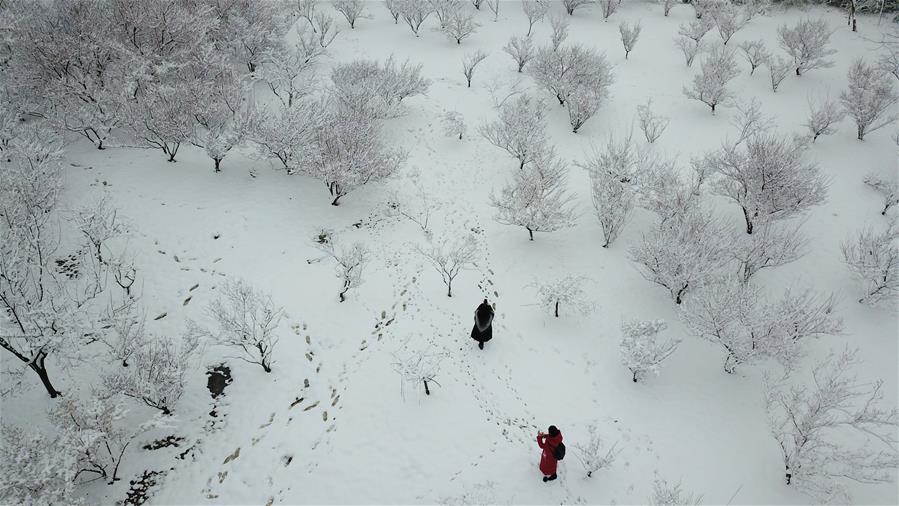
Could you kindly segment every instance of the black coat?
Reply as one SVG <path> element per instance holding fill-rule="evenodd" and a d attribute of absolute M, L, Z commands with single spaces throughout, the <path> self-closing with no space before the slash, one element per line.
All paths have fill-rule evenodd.
<path fill-rule="evenodd" d="M 471 338 L 480 342 L 486 342 L 492 339 L 492 322 L 494 315 L 493 308 L 486 304 L 481 304 L 475 312 L 474 323 L 471 333 Z"/>

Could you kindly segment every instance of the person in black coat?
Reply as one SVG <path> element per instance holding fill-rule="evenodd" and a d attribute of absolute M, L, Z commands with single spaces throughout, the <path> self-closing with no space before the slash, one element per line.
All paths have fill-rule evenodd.
<path fill-rule="evenodd" d="M 484 343 L 492 339 L 492 323 L 494 315 L 494 309 L 485 298 L 483 302 L 478 306 L 475 312 L 474 319 L 474 325 L 471 332 L 471 338 L 479 342 L 478 347 L 483 350 L 484 348 Z"/>

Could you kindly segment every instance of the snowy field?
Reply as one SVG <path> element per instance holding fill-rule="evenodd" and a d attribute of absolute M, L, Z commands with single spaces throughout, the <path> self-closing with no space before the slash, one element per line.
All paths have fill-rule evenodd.
<path fill-rule="evenodd" d="M 595 114 L 573 134 L 568 110 L 502 49 L 512 35 L 523 37 L 529 25 L 518 1 L 501 1 L 496 20 L 487 5 L 460 4 L 481 26 L 459 44 L 439 31 L 435 14 L 424 21 L 418 37 L 379 2 L 369 2 L 354 28 L 327 2 L 318 6 L 341 29 L 314 69 L 322 86 L 330 84 L 330 68 L 355 59 L 420 63 L 428 92 L 403 99 L 400 112 L 378 122 L 386 146 L 407 153 L 393 176 L 357 188 L 334 205 L 323 181 L 301 173 L 289 174 L 277 159 L 263 157 L 251 134 L 226 155 L 217 173 L 205 150 L 184 141 L 173 164 L 159 149 L 146 149 L 127 127 L 116 128 L 105 150 L 72 133 L 65 134 L 59 212 L 70 213 L 105 196 L 127 229 L 114 248 L 131 253 L 138 276 L 134 288 L 146 334 L 174 339 L 199 334 L 199 346 L 188 358 L 182 392 L 162 425 L 140 432 L 126 449 L 114 483 L 102 479 L 70 487 L 68 498 L 92 504 L 120 504 L 145 471 L 158 471 L 147 504 L 648 504 L 661 480 L 681 487 L 680 505 L 691 492 L 705 504 L 808 504 L 823 501 L 828 492 L 809 493 L 804 484 L 826 483 L 846 488 L 830 497 L 835 502 L 898 504 L 896 479 L 897 331 L 895 298 L 861 304 L 867 285 L 848 268 L 840 247 L 861 229 L 886 230 L 896 209 L 882 215 L 883 197 L 863 180 L 870 173 L 896 185 L 896 126 L 889 125 L 857 139 L 856 122 L 847 115 L 801 153 L 801 164 L 816 164 L 827 185 L 824 199 L 791 218 L 755 226 L 757 238 L 767 226 L 801 230 L 806 242 L 797 260 L 756 272 L 741 293 L 761 308 L 812 289 L 825 329 L 725 371 L 726 348 L 701 336 L 686 314 L 710 298 L 719 277 L 695 275 L 680 304 L 634 260 L 635 250 L 654 237 L 661 218 L 639 202 L 609 248 L 594 207 L 588 159 L 632 135 L 632 148 L 648 159 L 672 161 L 684 184 L 693 180 L 692 164 L 740 138 L 739 114 L 756 98 L 761 116 L 771 119 L 755 139 L 808 136 L 809 97 L 831 96 L 837 109 L 855 58 L 875 66 L 892 23 L 860 15 L 858 33 L 846 27 L 846 12 L 820 8 L 773 10 L 755 16 L 729 40 L 739 72 L 727 85 L 734 97 L 714 109 L 684 93 L 721 37 L 715 27 L 703 38 L 708 47 L 689 68 L 675 42 L 679 26 L 696 20 L 692 5 L 676 3 L 665 17 L 662 4 L 627 0 L 605 21 L 600 3 L 578 8 L 571 17 L 557 1 L 531 34 L 535 48 L 550 45 L 552 15 L 570 22 L 566 46 L 581 45 L 604 54 L 614 79 Z M 883 426 L 859 424 L 888 441 L 851 427 L 822 428 L 819 441 L 860 452 L 847 471 L 836 456 L 811 455 L 789 486 L 785 481 L 784 456 L 766 415 L 765 376 L 773 383 L 788 370 L 776 358 L 791 357 L 790 379 L 814 396 L 813 371 L 825 356 L 858 349 L 850 371 L 864 394 L 849 403 L 858 409 L 875 381 L 881 380 Z M 501 106 L 526 95 L 545 104 L 545 116 L 524 122 L 545 125 L 547 141 L 563 164 L 571 225 L 548 233 L 499 223 L 493 200 L 527 168 L 478 132 L 499 117 Z M 277 323 L 271 372 L 244 360 L 239 349 L 217 345 L 210 305 L 237 279 L 266 294 L 286 315 Z M 761 39 L 771 53 L 788 57 L 778 43 L 777 27 L 822 18 L 831 31 L 832 67 L 787 74 L 774 93 L 765 64 L 751 73 L 739 44 Z M 50 398 L 36 375 L 11 353 L 0 351 L 7 382 L 24 381 L 2 400 L 2 424 L 55 433 L 48 414 L 62 400 Z M 721 174 L 712 173 L 691 198 L 717 225 L 686 240 L 741 251 L 748 235 L 740 205 L 717 190 Z M 107 385 L 100 379 L 122 366 L 96 342 L 88 359 L 47 358 L 47 369 L 63 400 L 90 398 Z M 636 381 L 622 361 L 622 325 L 633 320 L 667 322 L 658 339 L 681 342 L 653 375 L 650 370 Z M 313 239 L 324 229 L 344 247 L 359 241 L 369 251 L 360 282 L 339 299 L 343 284 L 333 261 Z M 458 273 L 449 298 L 441 276 L 421 251 L 444 241 L 468 241 L 473 261 Z M 555 482 L 541 482 L 536 432 L 557 425 L 569 450 Z M 560 317 L 538 297 L 538 285 L 570 275 L 580 277 L 582 292 L 560 306 Z M 493 337 L 482 352 L 470 337 L 473 310 L 485 297 L 496 306 Z M 656 142 L 645 142 L 637 109 L 651 99 L 653 112 L 671 121 Z M 161 413 L 137 399 L 123 398 L 127 432 Z M 282 107 L 265 82 L 263 65 L 249 94 L 261 110 Z M 207 390 L 208 371 L 224 362 L 233 380 L 217 398 Z M 866 471 L 859 462 L 884 451 L 874 484 L 845 476 Z M 643 30 L 626 60 L 619 23 L 639 22 Z M 467 127 L 461 140 L 444 132 L 445 112 L 458 111 Z M 461 60 L 479 49 L 487 54 L 467 84 Z M 292 21 L 285 41 L 291 47 L 305 21 L 284 5 Z M 588 475 L 582 462 L 610 451 L 614 459 Z M 428 213 L 427 231 L 389 206 L 391 201 L 417 219 Z M 717 266 L 719 276 L 738 273 L 738 259 Z M 180 438 L 173 447 L 144 448 L 168 435 Z M 770 317 L 788 321 L 803 309 L 790 306 Z M 3 333 L 18 333 L 11 317 L 0 323 Z M 590 452 L 591 432 L 601 438 L 602 450 Z M 746 299 L 731 299 L 734 313 L 747 308 Z M 707 259 L 688 257 L 686 269 L 694 269 Z M 430 376 L 428 396 L 419 379 Z M 9 504 L 22 501 L 6 489 Z"/>

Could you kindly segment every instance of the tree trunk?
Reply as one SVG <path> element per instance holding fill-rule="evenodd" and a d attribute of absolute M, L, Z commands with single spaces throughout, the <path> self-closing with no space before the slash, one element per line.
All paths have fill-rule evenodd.
<path fill-rule="evenodd" d="M 337 206 L 339 205 L 338 201 L 342 196 L 343 195 L 338 195 L 332 200 L 331 205 L 333 206 Z"/>
<path fill-rule="evenodd" d="M 801 75 L 800 67 L 797 67 L 796 70 L 796 75 L 799 76 Z"/>
<path fill-rule="evenodd" d="M 632 371 L 633 375 L 632 378 L 634 383 L 638 382 L 637 376 L 637 372 L 636 371 Z"/>
<path fill-rule="evenodd" d="M 555 317 L 559 318 L 559 302 L 558 299 L 555 303 Z"/>
<path fill-rule="evenodd" d="M 713 114 L 715 113 L 716 105 L 718 104 L 712 103 L 714 104 L 710 104 L 711 110 Z"/>
<path fill-rule="evenodd" d="M 859 141 L 863 140 L 865 133 L 865 127 L 861 125 L 857 125 L 857 137 Z"/>
<path fill-rule="evenodd" d="M 726 358 L 724 365 L 724 371 L 729 374 L 733 374 L 737 365 L 737 361 L 733 354 L 729 352 Z"/>
<path fill-rule="evenodd" d="M 430 393 L 427 380 L 425 378 L 423 381 L 426 394 L 426 395 L 430 395 Z"/>
<path fill-rule="evenodd" d="M 221 158 L 213 158 L 214 162 L 214 172 L 218 173 L 218 172 L 222 171 L 220 169 L 220 164 L 222 160 Z"/>
<path fill-rule="evenodd" d="M 675 300 L 676 304 L 680 305 L 682 302 L 682 297 L 683 295 L 686 291 L 688 289 L 689 283 L 688 283 L 683 286 L 683 287 L 679 289 L 675 296 Z"/>
<path fill-rule="evenodd" d="M 530 241 L 533 241 L 534 239 L 533 234 L 533 230 L 529 228 L 527 228 L 527 229 L 529 233 Z"/>
<path fill-rule="evenodd" d="M 744 217 L 746 224 L 746 228 L 747 234 L 752 234 L 753 230 L 753 224 L 745 207 L 742 208 L 742 209 L 744 216 Z"/>
<path fill-rule="evenodd" d="M 56 390 L 50 381 L 44 362 L 44 357 L 42 356 L 29 364 L 29 368 L 36 372 L 51 398 L 55 398 L 62 394 Z"/>
<path fill-rule="evenodd" d="M 447 295 L 448 297 L 452 297 L 452 290 L 451 283 L 452 283 L 451 281 L 447 283 L 448 288 Z"/>

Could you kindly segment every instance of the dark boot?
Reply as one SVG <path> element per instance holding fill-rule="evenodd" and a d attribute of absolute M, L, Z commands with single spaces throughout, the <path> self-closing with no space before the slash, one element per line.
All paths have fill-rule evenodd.
<path fill-rule="evenodd" d="M 552 481 L 557 479 L 557 474 L 554 474 L 544 479 L 548 482 L 548 481 Z"/>
<path fill-rule="evenodd" d="M 479 349 L 483 350 L 484 348 L 484 342 L 482 341 L 480 341 L 478 345 Z"/>
<path fill-rule="evenodd" d="M 546 476 L 545 475 L 542 479 L 545 484 L 548 480 L 548 477 Z"/>

